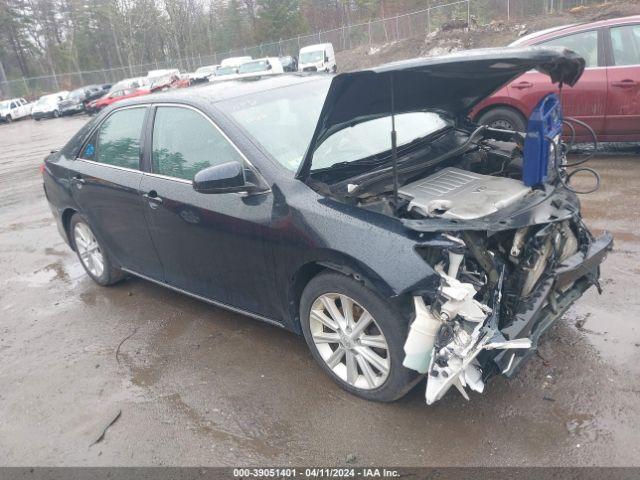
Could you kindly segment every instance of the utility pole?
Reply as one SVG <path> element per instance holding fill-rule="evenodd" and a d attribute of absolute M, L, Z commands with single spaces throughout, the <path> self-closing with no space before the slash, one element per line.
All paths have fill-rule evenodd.
<path fill-rule="evenodd" d="M 10 96 L 8 90 L 8 85 L 5 73 L 4 67 L 2 63 L 2 61 L 0 61 L 0 94 L 2 94 L 2 96 Z"/>

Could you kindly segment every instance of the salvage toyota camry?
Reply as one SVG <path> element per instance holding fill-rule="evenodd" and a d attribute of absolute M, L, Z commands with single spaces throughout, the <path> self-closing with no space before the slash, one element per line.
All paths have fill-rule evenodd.
<path fill-rule="evenodd" d="M 409 60 L 359 72 L 322 76 L 287 75 L 250 82 L 236 82 L 147 96 L 117 104 L 88 123 L 61 151 L 49 155 L 44 164 L 44 188 L 61 233 L 93 280 L 107 286 L 131 274 L 302 334 L 318 364 L 344 389 L 368 400 L 391 401 L 401 397 L 421 378 L 427 376 L 427 404 L 440 399 L 452 385 L 467 397 L 466 387 L 481 393 L 486 379 L 498 373 L 511 377 L 535 350 L 540 336 L 591 285 L 598 287 L 599 266 L 613 244 L 610 234 L 594 237 L 583 223 L 576 194 L 567 181 L 566 158 L 557 128 L 523 134 L 474 125 L 466 114 L 484 98 L 524 72 L 536 68 L 560 85 L 575 85 L 584 70 L 584 59 L 564 49 L 525 48 L 471 51 L 438 58 Z M 558 127 L 561 112 L 552 97 L 540 105 L 538 128 Z"/>

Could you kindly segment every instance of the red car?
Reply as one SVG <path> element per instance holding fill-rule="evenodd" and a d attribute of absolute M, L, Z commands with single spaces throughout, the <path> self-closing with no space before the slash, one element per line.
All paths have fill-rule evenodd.
<path fill-rule="evenodd" d="M 94 113 L 116 102 L 129 98 L 145 95 L 152 92 L 146 88 L 122 88 L 124 89 L 115 90 L 100 98 L 88 104 L 87 106 L 90 113 Z"/>
<path fill-rule="evenodd" d="M 564 86 L 561 93 L 564 116 L 574 117 L 588 123 L 595 131 L 600 141 L 613 142 L 640 141 L 640 15 L 623 18 L 559 27 L 534 33 L 521 38 L 509 46 L 529 46 L 533 45 L 566 47 L 580 54 L 586 61 L 585 73 L 574 87 Z M 546 75 L 530 70 L 475 107 L 471 116 L 477 123 L 490 125 L 497 128 L 525 130 L 527 120 L 533 108 L 545 94 L 558 91 Z M 577 141 L 591 141 L 586 129 L 579 128 Z"/>

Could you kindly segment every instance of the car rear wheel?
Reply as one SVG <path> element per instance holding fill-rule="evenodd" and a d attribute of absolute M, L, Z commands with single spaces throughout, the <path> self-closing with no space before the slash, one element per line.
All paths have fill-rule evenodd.
<path fill-rule="evenodd" d="M 512 130 L 522 132 L 526 131 L 526 120 L 522 114 L 512 108 L 504 107 L 497 107 L 484 112 L 477 120 L 477 124 L 486 125 L 490 127 L 506 130 Z"/>
<path fill-rule="evenodd" d="M 389 402 L 402 397 L 416 384 L 420 377 L 414 372 L 402 366 L 404 342 L 408 328 L 407 321 L 380 297 L 353 278 L 332 272 L 321 274 L 311 280 L 303 292 L 300 305 L 301 325 L 307 343 L 315 360 L 342 388 L 358 396 L 369 400 Z"/>
<path fill-rule="evenodd" d="M 103 286 L 111 285 L 123 279 L 125 275 L 122 271 L 113 266 L 104 248 L 97 239 L 85 218 L 79 214 L 75 214 L 71 220 L 69 228 L 71 240 L 79 259 L 87 274 L 97 283 Z"/>

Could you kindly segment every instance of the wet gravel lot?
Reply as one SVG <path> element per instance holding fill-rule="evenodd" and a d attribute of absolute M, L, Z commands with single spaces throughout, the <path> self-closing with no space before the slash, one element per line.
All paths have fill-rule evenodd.
<path fill-rule="evenodd" d="M 84 116 L 37 122 L 29 120 L 0 125 L 0 426 L 0 465 L 301 465 L 368 464 L 406 466 L 457 465 L 640 465 L 640 156 L 602 156 L 591 162 L 604 176 L 600 192 L 583 197 L 584 214 L 593 231 L 612 230 L 616 244 L 603 269 L 603 296 L 592 289 L 544 336 L 539 353 L 514 380 L 495 378 L 481 395 L 472 392 L 468 403 L 454 390 L 431 408 L 424 404 L 424 384 L 393 405 L 370 403 L 344 393 L 314 364 L 302 338 L 244 316 L 224 311 L 142 280 L 130 279 L 111 288 L 98 287 L 87 276 L 58 233 L 42 191 L 39 166 L 49 150 L 60 147 L 88 120 Z M 120 415 L 99 442 L 92 445 L 119 411 Z"/>

